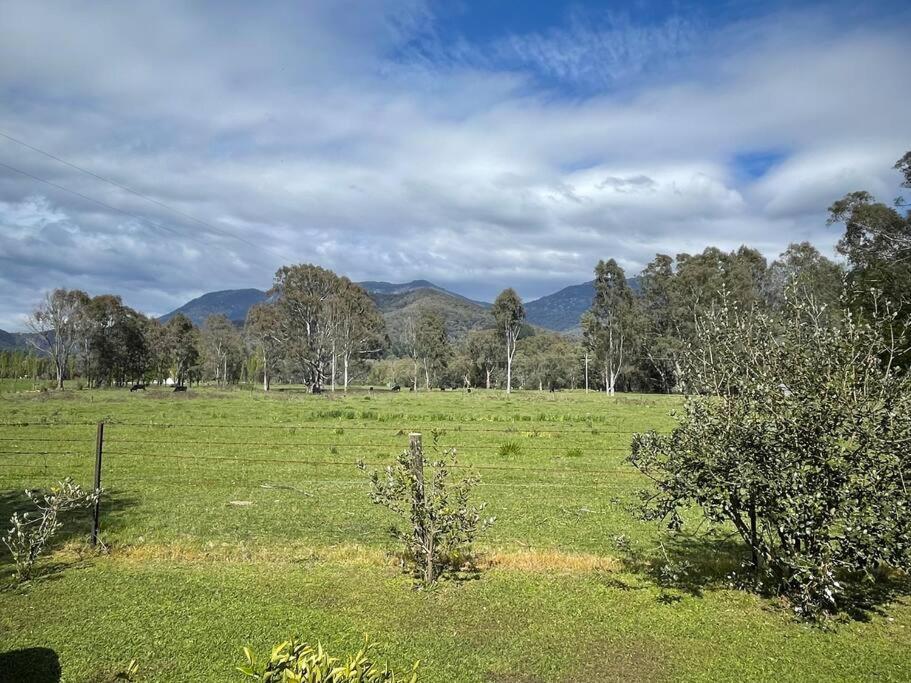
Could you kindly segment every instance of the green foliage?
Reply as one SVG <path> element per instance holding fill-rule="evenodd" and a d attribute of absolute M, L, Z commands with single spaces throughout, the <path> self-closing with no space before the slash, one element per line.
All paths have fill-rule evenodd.
<path fill-rule="evenodd" d="M 415 452 L 404 451 L 382 473 L 375 471 L 370 474 L 372 501 L 388 508 L 406 522 L 406 528 L 391 527 L 390 534 L 404 546 L 404 559 L 414 575 L 422 580 L 425 588 L 434 583 L 444 571 L 459 569 L 471 559 L 473 542 L 477 534 L 491 525 L 495 519 L 481 517 L 485 504 L 473 505 L 470 500 L 472 491 L 481 479 L 474 472 L 459 480 L 451 480 L 451 469 L 457 466 L 455 448 L 442 450 L 437 446 L 441 433 L 433 431 L 433 448 L 438 454 L 437 460 L 429 461 L 422 450 Z M 364 464 L 359 463 L 359 469 L 366 471 Z M 425 477 L 425 470 L 429 470 L 429 477 Z"/>
<path fill-rule="evenodd" d="M 102 491 L 86 492 L 69 477 L 44 492 L 26 489 L 25 494 L 34 505 L 35 509 L 22 514 L 14 513 L 10 520 L 11 526 L 3 540 L 12 555 L 15 565 L 15 576 L 18 581 L 23 582 L 31 578 L 35 561 L 44 550 L 51 539 L 64 526 L 59 519 L 59 514 L 76 509 L 89 507 L 95 503 Z"/>
<path fill-rule="evenodd" d="M 731 524 L 751 550 L 755 583 L 790 596 L 798 613 L 809 618 L 838 607 L 839 596 L 850 590 L 846 580 L 858 574 L 872 580 L 881 566 L 911 569 L 911 507 L 905 482 L 911 481 L 911 377 L 893 362 L 903 349 L 887 344 L 877 330 L 882 323 L 898 324 L 889 308 L 878 310 L 874 323 L 858 322 L 849 314 L 838 327 L 826 324 L 819 308 L 791 300 L 781 318 L 726 304 L 704 316 L 699 325 L 700 345 L 691 347 L 685 358 L 686 381 L 693 392 L 678 425 L 669 436 L 650 432 L 634 436 L 630 461 L 655 482 L 655 488 L 643 492 L 645 518 L 667 520 L 674 531 L 683 525 L 683 509 L 696 503 L 711 522 Z"/>
<path fill-rule="evenodd" d="M 498 456 L 502 458 L 509 458 L 521 456 L 521 445 L 515 441 L 507 441 L 499 445 L 497 452 Z"/>
<path fill-rule="evenodd" d="M 417 661 L 409 674 L 397 678 L 395 673 L 389 669 L 387 663 L 381 666 L 370 659 L 370 651 L 376 646 L 366 638 L 364 646 L 354 654 L 343 660 L 330 656 L 318 642 L 316 649 L 307 643 L 294 639 L 275 645 L 267 659 L 261 662 L 248 647 L 244 648 L 246 663 L 236 669 L 248 678 L 266 683 L 388 683 L 402 682 L 417 683 Z"/>

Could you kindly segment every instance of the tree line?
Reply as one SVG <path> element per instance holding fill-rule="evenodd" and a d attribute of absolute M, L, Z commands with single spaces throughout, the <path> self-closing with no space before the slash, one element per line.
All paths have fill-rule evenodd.
<path fill-rule="evenodd" d="M 353 382 L 407 386 L 414 390 L 455 387 L 550 389 L 579 388 L 606 391 L 682 392 L 682 357 L 686 349 L 700 343 L 698 321 L 722 304 L 780 314 L 789 295 L 797 294 L 818 306 L 834 324 L 847 313 L 869 316 L 886 299 L 896 305 L 896 319 L 908 319 L 907 291 L 911 291 L 911 230 L 901 198 L 890 206 L 859 190 L 835 202 L 829 209 L 829 222 L 845 226 L 837 250 L 845 262 L 832 261 L 807 242 L 792 244 L 770 264 L 760 252 L 745 245 L 730 253 L 711 246 L 696 254 L 658 255 L 632 280 L 614 259 L 601 260 L 594 269 L 594 298 L 576 334 L 564 335 L 533 328 L 526 323 L 523 302 L 513 289 L 503 290 L 491 308 L 492 325 L 452 340 L 443 315 L 429 307 L 412 314 L 391 340 L 382 315 L 367 292 L 349 279 L 312 264 L 285 266 L 277 270 L 266 302 L 253 307 L 241 327 L 221 315 L 210 316 L 199 329 L 181 313 L 163 323 L 134 311 L 113 294 L 91 297 L 82 291 L 59 289 L 49 293 L 29 318 L 30 340 L 39 356 L 18 351 L 0 353 L 0 377 L 52 376 L 59 388 L 67 377 L 80 377 L 91 386 L 121 386 L 129 383 L 213 381 L 221 385 L 258 382 L 268 391 L 273 381 L 305 383 L 314 389 L 348 387 Z M 896 163 L 907 187 L 911 181 L 911 151 Z"/>

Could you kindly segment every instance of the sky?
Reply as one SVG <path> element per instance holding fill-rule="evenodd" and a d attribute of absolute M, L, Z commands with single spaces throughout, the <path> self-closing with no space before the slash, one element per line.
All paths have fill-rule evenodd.
<path fill-rule="evenodd" d="M 209 290 L 268 286 L 281 264 L 316 263 L 357 280 L 429 280 L 473 298 L 490 300 L 508 285 L 529 300 L 590 279 L 596 261 L 613 257 L 632 275 L 656 255 L 753 245 L 771 260 L 791 242 L 809 240 L 830 255 L 840 230 L 825 223 L 827 206 L 850 190 L 865 189 L 887 202 L 898 194 L 900 178 L 891 166 L 911 145 L 911 5 L 906 2 L 542 2 L 491 0 L 310 0 L 306 2 L 0 1 L 0 328 L 16 331 L 46 290 L 61 287 L 120 294 L 127 305 L 159 315 Z"/>

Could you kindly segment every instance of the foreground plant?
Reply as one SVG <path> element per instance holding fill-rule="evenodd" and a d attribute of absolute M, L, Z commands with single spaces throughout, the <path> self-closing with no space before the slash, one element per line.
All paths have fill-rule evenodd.
<path fill-rule="evenodd" d="M 318 643 L 315 649 L 307 643 L 292 639 L 274 647 L 268 659 L 261 662 L 249 648 L 244 648 L 246 664 L 236 668 L 239 672 L 252 679 L 266 683 L 316 682 L 325 683 L 394 683 L 398 680 L 402 683 L 416 683 L 418 662 L 414 664 L 409 676 L 396 678 L 395 673 L 389 669 L 387 663 L 380 666 L 371 660 L 369 655 L 375 644 L 366 639 L 363 648 L 343 661 L 331 656 Z"/>
<path fill-rule="evenodd" d="M 476 535 L 492 524 L 495 519 L 481 517 L 485 504 L 474 505 L 470 502 L 471 492 L 481 479 L 474 472 L 459 480 L 451 480 L 451 469 L 457 465 L 455 448 L 440 450 L 437 444 L 442 433 L 434 431 L 433 436 L 434 449 L 440 456 L 432 462 L 427 459 L 418 439 L 412 439 L 411 450 L 403 451 L 392 465 L 387 466 L 382 472 L 375 471 L 370 474 L 372 485 L 371 498 L 374 503 L 387 507 L 408 523 L 404 530 L 394 526 L 390 530 L 393 537 L 404 545 L 404 560 L 409 563 L 415 576 L 419 577 L 425 586 L 433 584 L 446 569 L 459 569 L 471 556 L 471 548 Z M 429 477 L 425 478 L 425 469 L 429 470 Z M 366 470 L 361 462 L 358 468 Z"/>
<path fill-rule="evenodd" d="M 630 461 L 653 481 L 655 487 L 643 492 L 645 518 L 666 520 L 674 531 L 683 525 L 682 510 L 695 503 L 711 522 L 731 524 L 751 551 L 751 582 L 758 587 L 789 596 L 799 615 L 814 618 L 840 607 L 854 579 L 876 580 L 883 567 L 911 570 L 911 411 L 911 376 L 895 362 L 905 351 L 896 340 L 906 338 L 908 324 L 880 303 L 869 321 L 860 321 L 848 314 L 837 324 L 811 303 L 791 300 L 780 317 L 723 306 L 700 321 L 700 345 L 686 356 L 685 378 L 691 392 L 678 426 L 668 436 L 651 432 L 634 436 Z M 884 337 L 882 330 L 897 331 Z"/>
<path fill-rule="evenodd" d="M 22 514 L 14 513 L 10 520 L 11 526 L 3 540 L 12 555 L 15 565 L 15 579 L 23 583 L 31 578 L 34 565 L 38 557 L 46 548 L 51 539 L 63 525 L 59 518 L 60 513 L 93 506 L 100 495 L 101 491 L 85 491 L 69 477 L 44 492 L 26 489 L 25 494 L 34 505 L 35 509 Z"/>

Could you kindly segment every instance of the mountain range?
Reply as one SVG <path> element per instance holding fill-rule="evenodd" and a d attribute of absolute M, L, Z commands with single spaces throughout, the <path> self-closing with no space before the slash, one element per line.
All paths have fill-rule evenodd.
<path fill-rule="evenodd" d="M 393 283 L 377 281 L 366 281 L 358 283 L 373 299 L 386 320 L 392 337 L 411 314 L 424 307 L 434 308 L 443 315 L 450 335 L 457 338 L 471 329 L 490 327 L 493 323 L 490 303 L 471 299 L 446 289 L 426 280 L 415 280 L 407 283 Z M 578 333 L 582 314 L 591 306 L 594 290 L 592 281 L 570 286 L 525 304 L 527 322 L 536 327 L 564 333 Z M 178 313 L 183 313 L 197 325 L 202 325 L 209 315 L 222 314 L 238 324 L 242 324 L 250 307 L 269 298 L 264 290 L 249 288 L 210 292 L 197 297 L 158 319 L 164 323 Z M 0 350 L 26 347 L 25 333 L 11 333 L 0 330 Z M 635 289 L 636 283 L 634 277 L 630 282 Z"/>
<path fill-rule="evenodd" d="M 419 308 L 430 307 L 440 311 L 446 320 L 450 333 L 458 337 L 469 329 L 489 326 L 492 322 L 490 303 L 474 300 L 446 289 L 426 280 L 417 280 L 405 283 L 394 283 L 375 281 L 366 281 L 357 283 L 367 291 L 392 328 Z M 570 332 L 578 330 L 581 316 L 591 305 L 594 292 L 593 281 L 567 287 L 554 293 L 525 304 L 527 321 L 531 325 L 553 331 Z M 162 316 L 160 320 L 165 322 L 178 313 L 183 313 L 199 326 L 211 314 L 221 314 L 238 323 L 243 322 L 250 307 L 267 299 L 267 292 L 256 289 L 238 289 L 207 293 Z"/>

